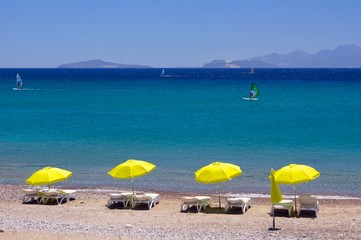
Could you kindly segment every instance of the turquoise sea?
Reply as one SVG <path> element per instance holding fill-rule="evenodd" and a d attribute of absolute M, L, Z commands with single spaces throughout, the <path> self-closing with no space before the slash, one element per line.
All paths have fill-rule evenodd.
<path fill-rule="evenodd" d="M 305 164 L 316 168 L 322 176 L 311 182 L 297 186 L 297 192 L 337 195 L 361 196 L 361 69 L 255 69 L 255 74 L 249 74 L 249 69 L 165 69 L 167 77 L 160 77 L 161 69 L 0 69 L 0 184 L 25 184 L 25 179 L 38 169 L 48 165 L 64 168 L 73 172 L 73 176 L 61 185 L 83 188 L 130 188 L 130 181 L 114 180 L 106 173 L 113 167 L 130 158 L 140 159 L 154 163 L 157 167 L 154 172 L 135 180 L 135 187 L 140 190 L 173 191 L 202 193 L 215 192 L 217 186 L 195 183 L 194 172 L 201 167 L 215 161 L 229 162 L 239 165 L 243 171 L 242 175 L 220 186 L 224 193 L 269 193 L 269 173 L 271 168 L 278 169 L 291 163 Z M 248 96 L 252 81 L 258 85 L 260 92 L 259 101 L 243 101 L 242 96 Z M 16 73 L 20 74 L 24 83 L 23 90 L 14 91 Z M 282 192 L 292 193 L 292 186 L 282 186 Z"/>

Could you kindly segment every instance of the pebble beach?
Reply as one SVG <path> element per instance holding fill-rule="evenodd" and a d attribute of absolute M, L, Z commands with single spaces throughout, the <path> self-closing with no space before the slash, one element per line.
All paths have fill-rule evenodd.
<path fill-rule="evenodd" d="M 25 186 L 7 185 L 0 185 L 0 239 L 50 239 L 54 240 L 61 239 L 360 239 L 361 233 L 361 198 L 325 198 L 319 197 L 320 210 L 317 218 L 310 214 L 306 214 L 299 217 L 289 217 L 280 213 L 275 217 L 277 230 L 272 230 L 272 217 L 270 213 L 271 205 L 268 198 L 252 198 L 252 206 L 246 213 L 234 212 L 225 215 L 223 207 L 219 210 L 217 195 L 211 195 L 213 202 L 211 207 L 199 213 L 195 211 L 180 212 L 180 197 L 186 194 L 166 192 L 160 193 L 161 197 L 160 203 L 150 210 L 141 209 L 121 208 L 108 209 L 107 202 L 109 193 L 118 191 L 114 188 L 101 191 L 94 189 L 79 189 L 76 195 L 76 199 L 59 205 L 51 204 L 38 204 L 34 203 L 22 204 L 21 200 L 22 194 L 21 189 Z M 226 196 L 222 196 L 222 204 L 224 205 Z"/>

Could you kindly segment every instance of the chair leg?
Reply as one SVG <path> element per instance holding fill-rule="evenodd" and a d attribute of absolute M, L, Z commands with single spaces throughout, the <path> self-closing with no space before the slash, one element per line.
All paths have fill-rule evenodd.
<path fill-rule="evenodd" d="M 203 204 L 197 204 L 197 211 L 200 212 L 203 206 L 201 205 Z"/>
<path fill-rule="evenodd" d="M 204 203 L 203 206 L 203 210 L 207 210 L 206 209 L 208 205 L 208 203 Z"/>

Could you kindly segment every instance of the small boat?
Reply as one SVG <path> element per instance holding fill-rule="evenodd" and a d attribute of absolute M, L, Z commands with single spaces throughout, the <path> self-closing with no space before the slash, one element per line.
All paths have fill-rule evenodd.
<path fill-rule="evenodd" d="M 166 75 L 165 73 L 165 69 L 162 69 L 161 75 L 159 76 L 164 77 L 170 77 L 173 75 Z"/>
<path fill-rule="evenodd" d="M 254 74 L 255 72 L 253 67 L 252 66 L 249 72 L 249 74 Z"/>
<path fill-rule="evenodd" d="M 16 87 L 13 88 L 13 90 L 20 90 L 23 84 L 22 80 L 19 74 L 17 72 L 16 79 Z"/>
<path fill-rule="evenodd" d="M 248 97 L 243 97 L 243 100 L 258 100 L 258 98 L 256 98 L 259 94 L 259 90 L 257 85 L 254 83 L 252 83 L 250 91 L 250 96 Z"/>

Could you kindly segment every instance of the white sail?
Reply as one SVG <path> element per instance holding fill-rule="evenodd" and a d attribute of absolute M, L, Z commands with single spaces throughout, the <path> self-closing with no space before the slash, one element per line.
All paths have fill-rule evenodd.
<path fill-rule="evenodd" d="M 164 78 L 168 78 L 172 76 L 165 73 L 165 69 L 162 69 L 161 75 L 160 76 Z"/>
<path fill-rule="evenodd" d="M 22 87 L 23 83 L 21 78 L 19 74 L 17 74 L 16 77 L 16 86 L 18 89 Z"/>

